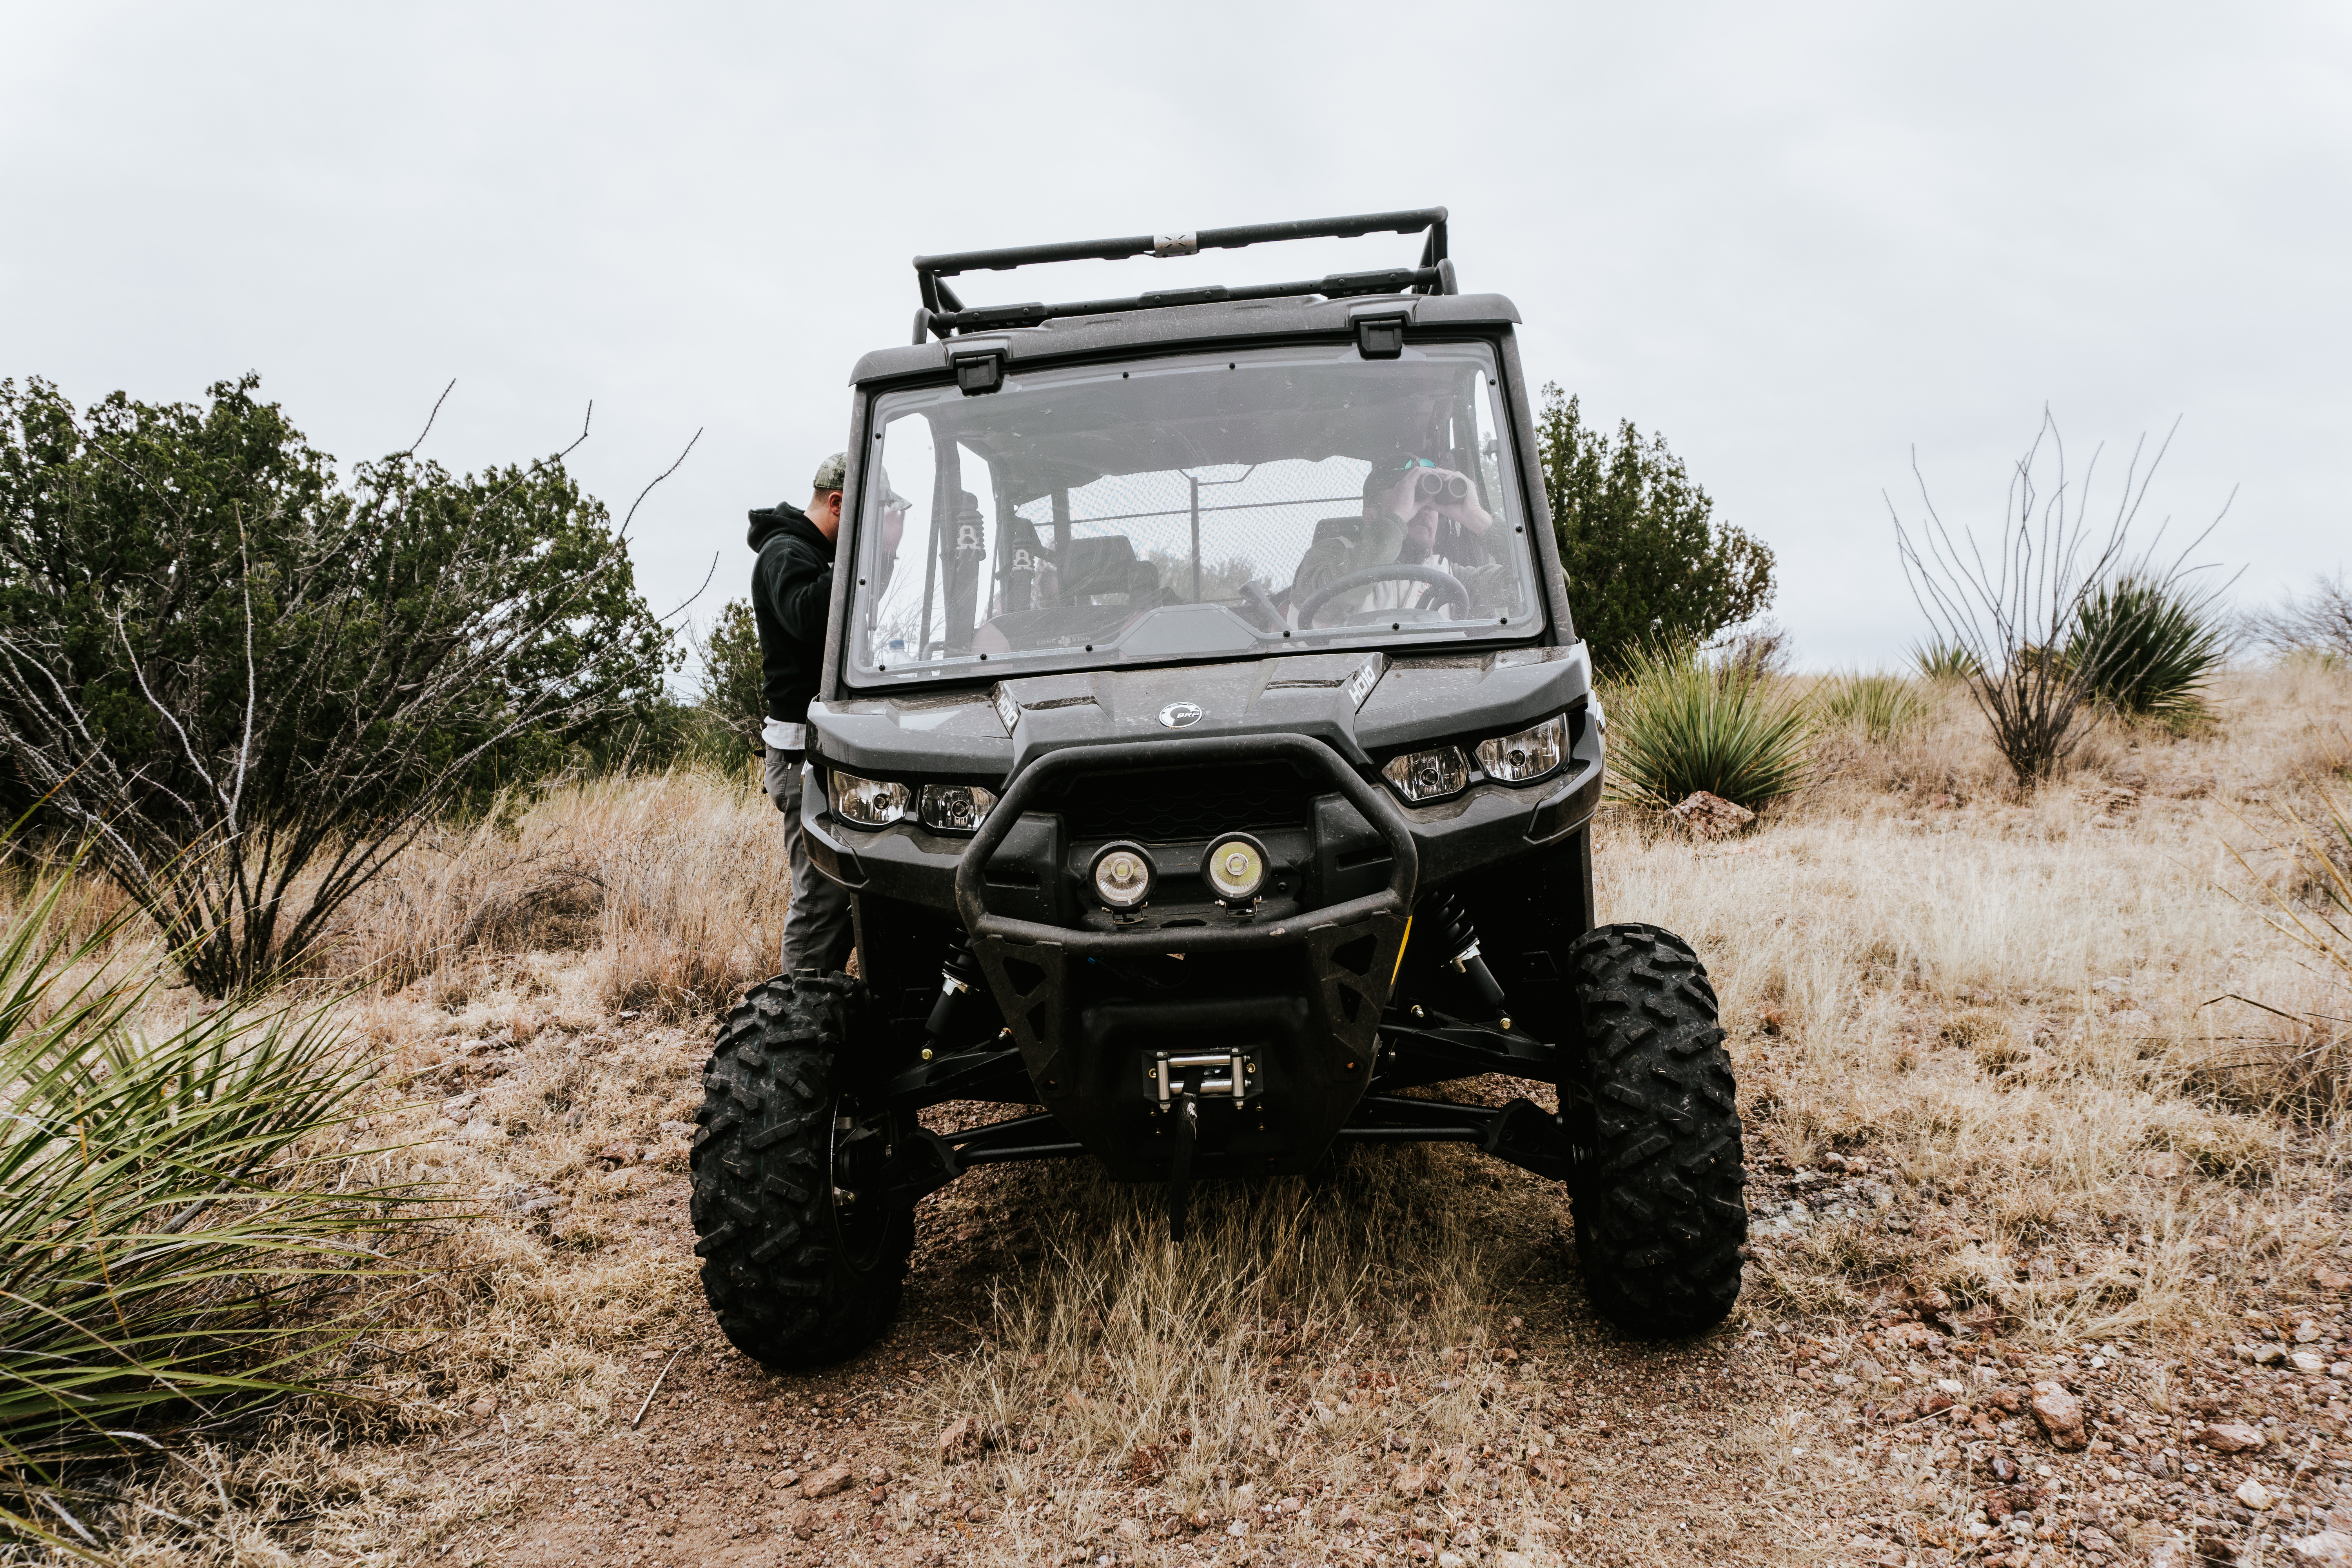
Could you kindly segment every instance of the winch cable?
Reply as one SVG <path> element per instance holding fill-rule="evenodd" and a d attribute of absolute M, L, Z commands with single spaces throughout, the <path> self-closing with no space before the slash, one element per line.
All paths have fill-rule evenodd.
<path fill-rule="evenodd" d="M 1192 1158 L 1198 1137 L 1197 1100 L 1194 1094 L 1189 1091 L 1177 1095 L 1171 1109 L 1175 1129 L 1175 1145 L 1171 1158 L 1167 1198 L 1171 1241 L 1181 1244 L 1186 1239 Z"/>

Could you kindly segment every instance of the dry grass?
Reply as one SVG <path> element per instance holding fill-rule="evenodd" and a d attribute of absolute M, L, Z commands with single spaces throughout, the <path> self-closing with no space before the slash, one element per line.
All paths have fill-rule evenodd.
<path fill-rule="evenodd" d="M 2347 684 L 2305 670 L 2236 677 L 2223 686 L 2228 725 L 2211 738 L 2112 731 L 2087 751 L 2098 762 L 2023 802 L 1998 787 L 1998 760 L 1949 696 L 1924 732 L 1889 747 L 1853 746 L 1839 779 L 1757 838 L 1717 850 L 1628 835 L 1599 858 L 1604 918 L 1656 920 L 1683 931 L 1703 952 L 1735 1030 L 1753 1118 L 1798 1167 L 1830 1151 L 1865 1152 L 1952 1233 L 1943 1245 L 1865 1262 L 1832 1233 L 1813 1232 L 1767 1271 L 1795 1305 L 1818 1308 L 1855 1299 L 1854 1280 L 1923 1270 L 1999 1303 L 2044 1339 L 2180 1327 L 2199 1310 L 2194 1255 L 2181 1247 L 2215 1195 L 2194 1196 L 2144 1173 L 2155 1155 L 2176 1151 L 2209 1180 L 2245 1193 L 2272 1189 L 2315 1150 L 2315 1134 L 2275 1117 L 2308 1101 L 2316 1016 L 2347 1009 L 2240 894 L 2264 850 L 2243 816 L 2246 805 L 2306 793 L 2314 757 L 2352 709 Z M 2122 1255 L 2046 1281 L 2025 1273 L 2048 1234 L 2084 1229 L 2127 1235 Z"/>
<path fill-rule="evenodd" d="M 373 978 L 388 993 L 428 977 L 441 998 L 457 1004 L 484 980 L 484 961 L 511 954 L 589 950 L 599 971 L 597 988 L 611 1008 L 653 1010 L 665 1018 L 698 1017 L 775 967 L 788 881 L 773 809 L 744 779 L 692 771 L 569 784 L 527 804 L 504 799 L 474 826 L 436 828 L 403 857 L 347 921 L 335 965 Z"/>
<path fill-rule="evenodd" d="M 2264 888 L 2307 899 L 2262 813 L 2311 808 L 2352 727 L 2352 674 L 2311 662 L 2223 678 L 2206 731 L 2102 730 L 2064 780 L 2020 800 L 1964 692 L 1929 687 L 1927 716 L 1885 744 L 1850 730 L 1829 742 L 1830 776 L 1739 842 L 1696 847 L 1626 813 L 1603 821 L 1596 857 L 1603 919 L 1661 921 L 1696 942 L 1722 995 L 1751 1125 L 1759 1255 L 1734 1334 L 1853 1318 L 1893 1291 L 1938 1286 L 2028 1345 L 2126 1339 L 2160 1347 L 2343 1246 L 2330 1195 L 2343 1152 L 2308 1068 L 2346 999 L 2264 921 Z M 266 1439 L 148 1477 L 144 1502 L 220 1524 L 204 1538 L 128 1507 L 146 1563 L 273 1562 L 269 1517 L 314 1512 L 312 1562 L 387 1563 L 521 1503 L 468 1491 L 425 1452 L 548 1451 L 622 1433 L 659 1356 L 710 1335 L 671 1210 L 711 1005 L 770 967 L 784 893 L 780 836 L 766 800 L 732 781 L 683 774 L 572 785 L 415 849 L 348 931 L 337 968 L 376 983 L 345 1005 L 387 1056 L 366 1139 L 397 1144 L 374 1178 L 437 1178 L 481 1206 L 370 1353 L 379 1405 L 290 1412 Z M 1332 1180 L 1204 1197 L 1202 1238 L 1180 1252 L 1161 1239 L 1150 1200 L 1055 1166 L 1003 1173 L 934 1200 L 937 1245 L 962 1219 L 987 1268 L 964 1352 L 935 1368 L 899 1419 L 913 1443 L 960 1414 L 1003 1429 L 983 1464 L 921 1469 L 890 1504 L 895 1529 L 974 1507 L 1004 1533 L 971 1560 L 1013 1563 L 1143 1520 L 1116 1548 L 1132 1561 L 1176 1561 L 1177 1541 L 1150 1532 L 1182 1514 L 1243 1518 L 1282 1496 L 1299 1511 L 1263 1516 L 1272 1542 L 1389 1541 L 1407 1528 L 1557 1560 L 1556 1525 L 1587 1504 L 1529 1479 L 1523 1461 L 1582 1441 L 1557 1395 L 1601 1366 L 1556 1337 L 1594 1332 L 1561 1256 L 1558 1192 L 1444 1149 L 1362 1159 Z M 1811 1486 L 1810 1415 L 1759 1412 L 1732 1421 L 1717 1458 Z M 1727 1340 L 1636 1359 L 1693 1381 Z M 1390 1484 L 1415 1468 L 1454 1477 L 1444 1508 Z"/>
<path fill-rule="evenodd" d="M 1207 1190 L 1187 1245 L 1171 1247 L 1156 1194 L 1063 1173 L 1035 1173 L 1020 1198 L 1045 1205 L 1037 1260 L 992 1280 L 976 1351 L 946 1364 L 926 1404 L 932 1425 L 971 1416 L 991 1434 L 999 1451 L 978 1471 L 946 1471 L 951 1489 L 982 1497 L 1012 1529 L 989 1560 L 1022 1563 L 1137 1511 L 1128 1493 L 1150 1489 L 1144 1521 L 1234 1520 L 1291 1498 L 1296 1512 L 1265 1517 L 1256 1537 L 1306 1546 L 1338 1529 L 1339 1510 L 1370 1493 L 1409 1510 L 1415 1498 L 1396 1493 L 1401 1471 L 1482 1490 L 1496 1521 L 1474 1535 L 1528 1545 L 1539 1506 L 1520 1459 L 1550 1447 L 1537 1364 L 1519 1361 L 1520 1320 L 1496 1316 L 1509 1279 L 1529 1267 L 1523 1244 L 1481 1224 L 1490 1179 L 1475 1162 L 1451 1148 L 1368 1151 L 1329 1178 Z M 1506 1454 L 1509 1475 L 1481 1465 Z"/>

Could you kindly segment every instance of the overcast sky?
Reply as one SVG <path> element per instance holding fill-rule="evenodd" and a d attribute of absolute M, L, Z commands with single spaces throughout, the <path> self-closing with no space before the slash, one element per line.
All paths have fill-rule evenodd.
<path fill-rule="evenodd" d="M 426 453 L 461 469 L 548 452 L 570 440 L 593 398 L 595 432 L 572 466 L 618 511 L 700 429 L 700 445 L 637 519 L 639 581 L 665 610 L 718 573 L 696 616 L 745 591 L 744 510 L 804 493 L 817 460 L 844 444 L 856 357 L 909 335 L 913 253 L 1446 204 L 1462 286 L 1517 300 L 1528 373 L 1580 395 L 1588 416 L 1661 431 L 1730 521 L 1779 552 L 1779 615 L 1809 666 L 1894 662 L 1922 629 L 1897 566 L 1883 489 L 1914 512 L 1913 447 L 1948 520 L 1996 520 L 2008 471 L 2049 404 L 2075 458 L 2183 422 L 2150 504 L 2194 531 L 2238 494 L 2209 548 L 2252 601 L 2347 562 L 2352 346 L 2352 10 L 2318 5 L 0 5 L 0 375 L 48 377 L 81 404 L 114 389 L 170 401 L 250 368 L 319 446 L 349 462 L 405 445 L 454 377 Z M 969 279 L 970 302 L 1300 277 L 1409 262 L 1418 243 L 1392 237 Z"/>

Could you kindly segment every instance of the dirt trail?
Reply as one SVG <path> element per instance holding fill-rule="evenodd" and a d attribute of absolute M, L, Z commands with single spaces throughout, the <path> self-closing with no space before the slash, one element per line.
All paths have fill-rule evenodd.
<path fill-rule="evenodd" d="M 473 1519 L 436 1535 L 435 1561 L 513 1564 L 1478 1563 L 1482 1564 L 2136 1562 L 2174 1533 L 2207 1536 L 2218 1551 L 2260 1532 L 2235 1491 L 2247 1478 L 2326 1498 L 2347 1468 L 2326 1404 L 2340 1384 L 2210 1355 L 2198 1362 L 2120 1345 L 2070 1356 L 2029 1354 L 1928 1301 L 1888 1297 L 1870 1317 L 1783 1317 L 1760 1282 L 1726 1329 L 1696 1343 L 1633 1343 L 1595 1321 L 1574 1278 L 1568 1205 L 1555 1187 L 1497 1167 L 1481 1167 L 1483 1231 L 1508 1284 L 1489 1304 L 1498 1331 L 1474 1353 L 1396 1351 L 1349 1358 L 1342 1380 L 1377 1416 L 1377 1441 L 1349 1444 L 1285 1394 L 1285 1358 L 1268 1354 L 1252 1376 L 1291 1434 L 1286 1457 L 1194 1495 L 1131 1467 L 1123 1479 L 1057 1454 L 1051 1403 L 1041 1393 L 1031 1426 L 961 1463 L 941 1459 L 942 1383 L 982 1349 L 991 1286 L 1016 1284 L 1044 1245 L 1025 1205 L 1052 1199 L 1049 1179 L 996 1176 L 951 1190 L 924 1208 L 909 1289 L 897 1329 L 853 1363 L 817 1376 L 780 1376 L 750 1363 L 705 1328 L 673 1361 L 659 1344 L 640 1352 L 641 1379 L 600 1435 L 576 1447 L 453 1436 L 430 1459 L 471 1500 Z M 1904 1231 L 1952 1226 L 1945 1214 L 1873 1207 L 1878 1186 L 1864 1172 L 1793 1172 L 1760 1140 L 1751 1200 L 1766 1259 L 1791 1203 L 1832 1219 L 1850 1204 Z M 2278 1418 L 2263 1447 L 2227 1458 L 2189 1442 L 2184 1395 L 2217 1417 Z M 683 1178 L 672 1178 L 631 1203 L 647 1247 L 690 1250 Z M 2302 1310 L 2310 1281 L 2279 1280 L 2271 1318 L 2319 1323 L 2328 1352 L 2352 1342 L 2335 1299 Z M 2082 1447 L 2063 1450 L 2031 1406 L 2033 1385 L 2055 1380 L 2082 1405 Z M 1486 1405 L 1470 1442 L 1432 1445 L 1423 1432 L 1431 1402 L 1468 1392 Z M 635 1427 L 626 1420 L 658 1376 L 659 1389 Z"/>
<path fill-rule="evenodd" d="M 1628 1344 L 1589 1321 L 1570 1269 L 1538 1265 L 1502 1304 L 1525 1323 L 1492 1366 L 1505 1403 L 1538 1406 L 1564 1435 L 1537 1461 L 1559 1485 L 1538 1477 L 1525 1454 L 1395 1455 L 1396 1472 L 1415 1484 L 1329 1496 L 1297 1479 L 1202 1511 L 1145 1484 L 1101 1497 L 1087 1521 L 1038 1516 L 1034 1500 L 1053 1489 L 1027 1476 L 1026 1500 L 998 1489 L 994 1453 L 959 1466 L 940 1462 L 931 1394 L 941 1363 L 971 1352 L 995 1269 L 1024 1251 L 1019 1233 L 971 1233 L 955 1206 L 926 1211 L 898 1329 L 852 1364 L 813 1377 L 770 1373 L 709 1334 L 679 1355 L 641 1425 L 567 1454 L 539 1453 L 480 1469 L 480 1488 L 515 1510 L 450 1541 L 449 1559 L 541 1565 L 574 1563 L 1307 1562 L 1435 1559 L 1440 1549 L 1479 1563 L 1524 1544 L 1533 1561 L 1569 1556 L 1580 1563 L 1796 1560 L 1768 1542 L 1826 1543 L 1806 1505 L 1769 1484 L 1724 1487 L 1726 1471 L 1765 1472 L 1744 1433 L 1778 1412 L 1763 1345 L 1734 1334 L 1664 1348 Z M 1413 1408 L 1433 1389 L 1379 1363 L 1363 1368 L 1408 1442 Z M 1527 1228 L 1557 1233 L 1566 1212 L 1536 1192 Z M 662 1243 L 691 1247 L 683 1219 L 665 1217 L 654 1232 Z M 682 1214 L 683 1182 L 650 1195 L 667 1217 Z M 826 1470 L 846 1465 L 848 1484 L 813 1500 Z"/>

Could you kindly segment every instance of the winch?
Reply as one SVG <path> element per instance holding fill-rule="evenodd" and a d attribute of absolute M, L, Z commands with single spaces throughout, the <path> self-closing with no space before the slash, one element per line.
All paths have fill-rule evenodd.
<path fill-rule="evenodd" d="M 1200 1053 L 1157 1052 L 1150 1075 L 1156 1082 L 1158 1102 L 1164 1110 L 1180 1096 L 1190 1093 L 1200 1096 L 1224 1096 L 1242 1102 L 1250 1098 L 1258 1067 L 1254 1057 L 1239 1049 L 1228 1051 Z M 1222 1069 L 1223 1076 L 1213 1076 L 1213 1069 Z"/>

